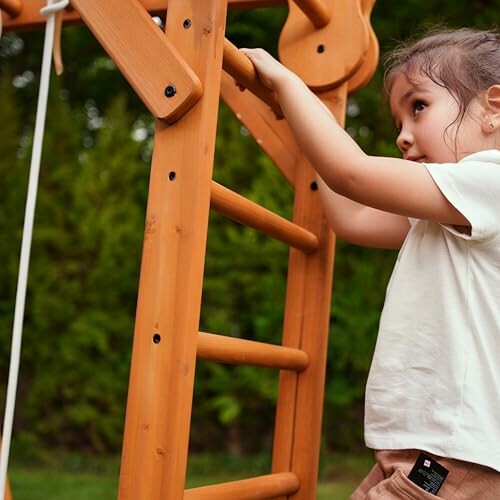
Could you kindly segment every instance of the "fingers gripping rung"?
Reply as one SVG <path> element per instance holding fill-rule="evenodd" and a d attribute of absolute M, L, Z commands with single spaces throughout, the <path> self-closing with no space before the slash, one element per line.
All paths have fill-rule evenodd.
<path fill-rule="evenodd" d="M 256 500 L 273 498 L 290 495 L 298 491 L 299 487 L 299 481 L 296 475 L 290 472 L 266 475 L 244 480 L 184 490 L 184 500 L 219 500 L 222 498 L 229 498 L 241 500 Z"/>
<path fill-rule="evenodd" d="M 240 223 L 249 226 L 285 243 L 301 250 L 307 253 L 312 253 L 317 249 L 319 244 L 317 236 L 311 232 L 238 194 L 213 181 L 211 187 L 211 207 L 219 213 Z"/>
<path fill-rule="evenodd" d="M 8 13 L 11 17 L 15 17 L 19 15 L 21 12 L 23 5 L 21 1 L 22 0 L 0 0 L 0 10 L 2 10 Z"/>
<path fill-rule="evenodd" d="M 241 52 L 237 47 L 232 44 L 229 40 L 225 39 L 224 43 L 223 60 L 223 69 L 237 81 L 241 85 L 249 90 L 272 108 L 278 118 L 283 116 L 279 103 L 269 89 L 263 85 L 258 77 L 253 64 L 248 57 Z"/>
<path fill-rule="evenodd" d="M 240 364 L 280 369 L 296 371 L 302 371 L 308 366 L 309 360 L 308 355 L 303 351 L 297 349 L 242 339 L 200 332 L 198 334 L 198 344 L 197 357 L 202 359 L 232 364 Z"/>

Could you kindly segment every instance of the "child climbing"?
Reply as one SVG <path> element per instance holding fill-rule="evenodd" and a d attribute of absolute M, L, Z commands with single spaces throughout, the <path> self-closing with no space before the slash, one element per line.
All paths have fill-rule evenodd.
<path fill-rule="evenodd" d="M 500 497 L 500 205 L 500 33 L 466 29 L 433 31 L 418 41 L 397 49 L 390 59 L 385 82 L 398 135 L 396 143 L 404 158 L 374 157 L 364 153 L 300 79 L 261 49 L 242 49 L 252 61 L 262 82 L 275 92 L 295 138 L 317 172 L 325 211 L 335 233 L 345 240 L 362 245 L 401 249 L 387 291 L 366 391 L 365 416 L 365 439 L 368 447 L 376 450 L 376 465 L 350 498 L 354 499 L 459 499 L 492 500 Z"/>

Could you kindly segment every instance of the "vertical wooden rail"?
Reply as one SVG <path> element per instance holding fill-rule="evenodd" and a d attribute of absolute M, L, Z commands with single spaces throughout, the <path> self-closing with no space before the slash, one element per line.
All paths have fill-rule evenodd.
<path fill-rule="evenodd" d="M 305 158 L 301 157 L 298 162 L 295 183 L 294 222 L 317 234 L 321 246 L 316 253 L 307 255 L 292 248 L 290 252 L 283 339 L 283 345 L 304 350 L 311 360 L 308 369 L 298 374 L 281 371 L 273 450 L 273 472 L 292 471 L 299 477 L 300 490 L 289 498 L 295 500 L 311 500 L 316 498 L 323 406 L 331 297 L 331 287 L 333 275 L 334 237 L 324 217 L 315 180 L 315 173 Z M 338 121 L 344 125 L 345 106 L 347 95 L 347 84 L 343 84 L 333 95 L 334 111 Z"/>
<path fill-rule="evenodd" d="M 119 488 L 119 500 L 179 500 L 183 498 L 187 459 L 197 341 L 210 197 L 210 185 L 213 165 L 227 0 L 169 0 L 166 33 L 201 80 L 204 91 L 202 98 L 187 115 L 170 127 L 159 122 L 156 129 L 139 290 Z"/>

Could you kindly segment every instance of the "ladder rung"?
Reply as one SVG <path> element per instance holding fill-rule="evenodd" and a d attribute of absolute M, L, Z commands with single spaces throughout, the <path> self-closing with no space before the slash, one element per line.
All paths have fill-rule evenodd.
<path fill-rule="evenodd" d="M 242 500 L 251 500 L 266 499 L 290 495 L 299 490 L 299 481 L 296 475 L 291 472 L 273 474 L 232 482 L 213 485 L 185 490 L 184 495 L 184 500 L 220 500 L 224 498 L 228 498 Z"/>
<path fill-rule="evenodd" d="M 287 244 L 299 249 L 307 253 L 312 253 L 317 249 L 319 244 L 316 235 L 309 231 L 263 207 L 219 184 L 212 180 L 211 189 L 211 204 L 212 208 L 222 215 L 242 224 L 251 227 Z"/>
<path fill-rule="evenodd" d="M 303 371 L 308 365 L 309 359 L 307 353 L 298 349 L 247 340 L 202 332 L 198 332 L 198 345 L 197 356 L 202 359 L 215 361 L 232 364 L 242 364 L 265 367 L 297 371 Z"/>
<path fill-rule="evenodd" d="M 224 40 L 223 61 L 223 69 L 235 79 L 239 83 L 250 91 L 271 107 L 278 117 L 284 117 L 279 104 L 269 89 L 263 85 L 257 74 L 254 66 L 250 59 L 245 55 L 227 39 Z"/>

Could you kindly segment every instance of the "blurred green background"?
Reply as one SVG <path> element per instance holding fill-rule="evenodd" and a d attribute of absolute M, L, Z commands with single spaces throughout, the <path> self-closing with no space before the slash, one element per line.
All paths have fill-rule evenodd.
<path fill-rule="evenodd" d="M 18 498 L 35 498 L 35 489 L 23 473 L 25 464 L 58 464 L 69 471 L 115 472 L 118 465 L 102 465 L 97 457 L 118 457 L 121 447 L 154 123 L 144 107 L 85 27 L 66 27 L 63 34 L 64 75 L 52 79 L 32 253 L 13 446 L 13 484 L 30 489 L 32 495 Z M 363 460 L 350 468 L 342 457 L 357 455 L 364 449 L 362 431 L 364 386 L 371 358 L 386 285 L 396 253 L 360 248 L 338 241 L 335 269 L 323 431 L 322 478 L 333 480 L 332 463 L 348 477 L 364 472 L 370 464 Z M 0 41 L 0 263 L 0 409 L 4 405 L 21 234 L 42 49 L 42 32 L 6 33 Z M 281 335 L 288 249 L 283 245 L 212 213 L 209 233 L 200 330 L 277 343 Z M 223 456 L 250 462 L 265 471 L 269 458 L 277 388 L 277 372 L 200 362 L 197 367 L 190 450 L 215 468 Z M 276 168 L 226 107 L 221 104 L 214 179 L 281 214 L 290 217 L 292 193 Z M 499 20 L 500 0 L 378 0 L 371 19 L 383 54 L 402 40 L 436 24 L 490 28 Z M 397 155 L 394 129 L 383 97 L 380 66 L 370 85 L 349 98 L 347 128 L 368 154 Z M 276 55 L 277 40 L 288 9 L 281 7 L 230 12 L 226 34 L 237 46 L 263 46 Z M 214 468 L 201 472 L 194 466 L 194 476 L 214 476 Z M 85 498 L 102 498 L 89 492 Z"/>

